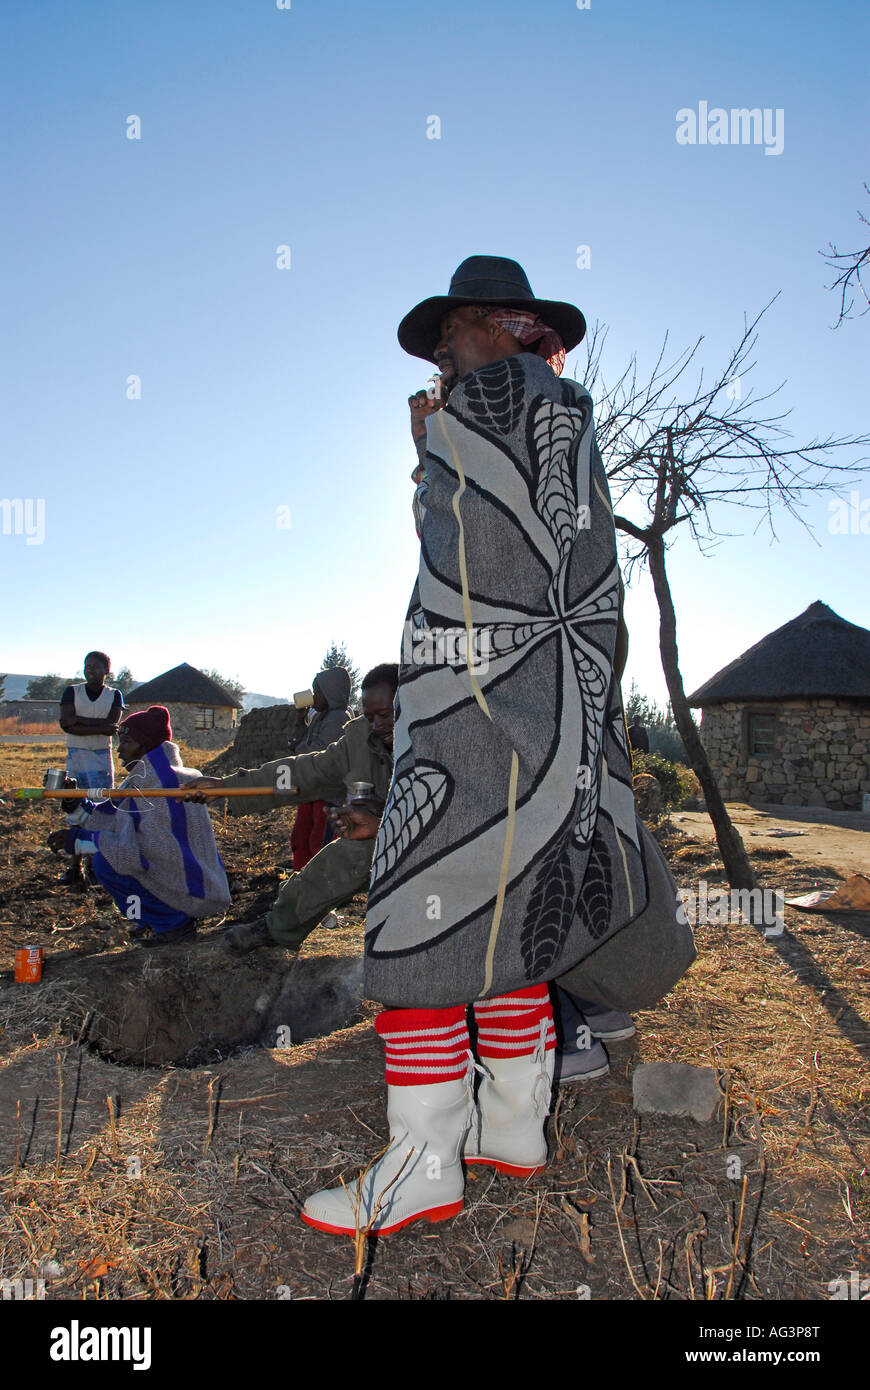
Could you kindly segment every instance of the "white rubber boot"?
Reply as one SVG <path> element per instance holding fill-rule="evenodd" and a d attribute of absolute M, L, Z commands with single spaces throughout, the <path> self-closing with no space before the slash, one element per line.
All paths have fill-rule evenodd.
<path fill-rule="evenodd" d="M 359 1180 L 342 1187 L 323 1190 L 306 1199 L 301 1218 L 309 1225 L 326 1232 L 350 1235 L 370 1224 L 380 1196 L 380 1208 L 370 1231 L 385 1236 L 420 1218 L 434 1223 L 458 1214 L 463 1207 L 464 1177 L 461 1161 L 462 1147 L 473 1113 L 470 1071 L 464 1079 L 419 1086 L 388 1086 L 388 1117 L 391 1141 L 388 1151 L 363 1177 L 357 1215 L 354 1211 L 360 1187 Z"/>
<path fill-rule="evenodd" d="M 545 1049 L 547 1024 L 543 1022 L 538 1046 L 533 1054 L 518 1058 L 501 1059 L 488 1057 L 479 1064 L 483 1072 L 477 1098 L 477 1109 L 465 1147 L 464 1157 L 467 1165 L 487 1165 L 512 1176 L 531 1177 L 546 1166 L 548 1154 L 544 1128 L 549 1111 L 553 1079 L 555 1051 Z"/>

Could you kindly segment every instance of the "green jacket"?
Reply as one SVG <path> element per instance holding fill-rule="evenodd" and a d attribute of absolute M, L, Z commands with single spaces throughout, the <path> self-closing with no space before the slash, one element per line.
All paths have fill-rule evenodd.
<path fill-rule="evenodd" d="M 256 769 L 241 769 L 223 780 L 226 787 L 264 786 L 268 785 L 293 788 L 279 791 L 273 799 L 260 796 L 228 798 L 227 805 L 232 815 L 242 815 L 319 800 L 342 804 L 346 799 L 348 786 L 355 781 L 373 783 L 375 796 L 385 800 L 391 783 L 393 766 L 392 751 L 375 735 L 365 717 L 358 717 L 345 724 L 341 737 L 321 751 L 293 756 L 289 754 L 269 762 Z"/>

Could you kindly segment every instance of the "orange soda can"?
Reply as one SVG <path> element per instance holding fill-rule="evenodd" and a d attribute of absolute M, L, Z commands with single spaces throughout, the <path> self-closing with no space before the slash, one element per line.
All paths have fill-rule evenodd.
<path fill-rule="evenodd" d="M 41 982 L 43 970 L 43 948 L 37 947 L 16 949 L 14 959 L 14 977 L 16 983 Z"/>

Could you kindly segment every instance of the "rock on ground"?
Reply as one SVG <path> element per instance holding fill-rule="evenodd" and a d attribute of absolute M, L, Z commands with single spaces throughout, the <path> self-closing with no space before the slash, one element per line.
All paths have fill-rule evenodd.
<path fill-rule="evenodd" d="M 722 1099 L 714 1069 L 684 1063 L 655 1062 L 637 1065 L 632 1080 L 634 1110 L 642 1114 L 656 1114 L 690 1118 L 702 1123 L 712 1120 Z"/>

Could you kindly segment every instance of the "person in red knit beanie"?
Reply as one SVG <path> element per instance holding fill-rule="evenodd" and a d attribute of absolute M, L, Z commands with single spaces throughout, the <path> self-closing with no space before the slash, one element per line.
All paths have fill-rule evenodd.
<path fill-rule="evenodd" d="M 149 753 L 162 744 L 172 739 L 172 732 L 168 708 L 161 706 L 152 706 L 145 710 L 130 715 L 120 724 L 119 735 L 125 734 L 136 742 L 143 753 Z"/>
<path fill-rule="evenodd" d="M 178 799 L 137 797 L 117 801 L 62 800 L 72 826 L 64 839 L 67 853 L 89 854 L 94 874 L 129 922 L 128 933 L 142 947 L 167 946 L 185 942 L 196 933 L 196 920 L 222 912 L 230 903 L 229 889 L 207 808 Z M 130 715 L 120 726 L 118 753 L 129 774 L 122 787 L 144 789 L 195 787 L 201 780 L 201 772 L 183 767 L 177 745 L 172 742 L 169 711 L 160 705 Z"/>

